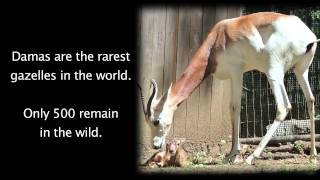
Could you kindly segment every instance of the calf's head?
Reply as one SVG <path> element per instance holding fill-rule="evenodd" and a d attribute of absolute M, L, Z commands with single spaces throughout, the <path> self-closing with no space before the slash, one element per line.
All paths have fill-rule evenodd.
<path fill-rule="evenodd" d="M 166 151 L 172 155 L 175 155 L 176 154 L 178 149 L 180 145 L 180 141 L 175 139 L 171 140 L 166 143 Z"/>

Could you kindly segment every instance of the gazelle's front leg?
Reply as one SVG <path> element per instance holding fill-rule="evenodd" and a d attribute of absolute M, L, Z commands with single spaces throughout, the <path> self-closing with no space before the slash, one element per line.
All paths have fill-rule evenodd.
<path fill-rule="evenodd" d="M 274 95 L 277 105 L 277 113 L 276 118 L 275 120 L 266 134 L 262 139 L 258 146 L 253 153 L 245 161 L 249 164 L 253 164 L 256 157 L 259 157 L 262 152 L 264 148 L 268 143 L 280 124 L 285 118 L 287 114 L 291 108 L 291 105 L 288 99 L 287 95 L 283 81 L 283 74 L 273 73 L 275 74 L 267 74 L 268 79 Z"/>
<path fill-rule="evenodd" d="M 225 157 L 225 162 L 236 163 L 242 162 L 242 158 L 240 156 L 240 144 L 239 140 L 240 120 L 241 101 L 242 87 L 243 75 L 241 71 L 240 70 L 237 74 L 236 72 L 238 71 L 234 71 L 234 75 L 231 76 L 231 102 L 230 106 L 231 116 L 231 121 L 233 128 L 232 148 L 229 154 Z"/>

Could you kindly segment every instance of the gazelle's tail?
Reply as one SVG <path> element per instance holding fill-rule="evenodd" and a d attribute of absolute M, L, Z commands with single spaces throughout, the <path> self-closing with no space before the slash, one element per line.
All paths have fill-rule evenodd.
<path fill-rule="evenodd" d="M 312 42 L 308 44 L 306 50 L 306 54 L 311 50 L 314 44 L 320 42 L 320 39 L 317 40 Z"/>
<path fill-rule="evenodd" d="M 320 39 L 317 40 L 312 43 L 316 43 L 320 42 Z"/>

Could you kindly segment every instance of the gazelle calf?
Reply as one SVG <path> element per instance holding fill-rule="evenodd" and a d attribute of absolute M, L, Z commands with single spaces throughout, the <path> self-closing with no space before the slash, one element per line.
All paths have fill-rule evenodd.
<path fill-rule="evenodd" d="M 220 79 L 231 79 L 231 115 L 233 126 L 233 143 L 231 151 L 226 160 L 230 162 L 236 162 L 239 157 L 240 148 L 239 137 L 240 115 L 243 73 L 255 69 L 264 73 L 267 77 L 275 98 L 277 106 L 277 114 L 273 123 L 254 152 L 246 160 L 247 164 L 252 164 L 255 157 L 259 157 L 262 151 L 267 144 L 279 125 L 285 118 L 291 107 L 284 84 L 284 76 L 285 72 L 292 68 L 307 100 L 308 112 L 310 116 L 311 124 L 311 157 L 315 157 L 317 153 L 315 147 L 314 98 L 308 80 L 308 69 L 313 59 L 315 53 L 318 40 L 312 31 L 296 16 L 269 12 L 263 12 L 224 20 L 219 22 L 211 30 L 202 44 L 196 52 L 191 61 L 180 78 L 174 83 L 173 83 L 165 94 L 158 98 L 158 91 L 156 82 L 152 79 L 152 92 L 147 105 L 145 113 L 147 117 L 157 129 L 157 133 L 153 140 L 154 147 L 159 148 L 165 143 L 165 139 L 170 129 L 175 111 L 178 107 L 210 73 Z"/>
<path fill-rule="evenodd" d="M 147 166 L 152 167 L 152 168 L 157 166 L 160 167 L 174 166 L 181 167 L 185 166 L 187 163 L 187 154 L 184 149 L 180 146 L 181 141 L 173 139 L 172 141 L 166 142 L 166 150 L 155 153 L 146 163 Z"/>

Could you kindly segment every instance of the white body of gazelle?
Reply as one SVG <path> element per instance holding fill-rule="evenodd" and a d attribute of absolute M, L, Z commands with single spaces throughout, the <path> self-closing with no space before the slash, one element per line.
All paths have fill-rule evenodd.
<path fill-rule="evenodd" d="M 153 140 L 154 147 L 159 148 L 165 143 L 165 139 L 170 129 L 175 110 L 210 73 L 220 79 L 231 79 L 231 118 L 233 126 L 233 140 L 231 152 L 226 158 L 227 161 L 232 162 L 239 160 L 240 145 L 239 140 L 240 116 L 242 86 L 243 76 L 244 72 L 255 69 L 264 73 L 267 77 L 275 98 L 277 106 L 277 114 L 273 123 L 254 152 L 246 160 L 247 163 L 252 164 L 255 157 L 259 157 L 263 149 L 267 144 L 279 125 L 285 118 L 291 107 L 284 84 L 284 73 L 292 68 L 307 100 L 307 104 L 311 122 L 311 158 L 316 155 L 315 143 L 314 106 L 314 98 L 308 80 L 308 69 L 313 59 L 315 53 L 318 40 L 312 31 L 296 16 L 279 14 L 270 12 L 262 12 L 236 18 L 223 20 L 216 24 L 209 33 L 207 37 L 196 52 L 187 68 L 179 79 L 173 83 L 165 94 L 158 98 L 156 81 L 152 80 L 151 95 L 147 105 L 146 116 L 157 130 L 156 134 Z"/>

